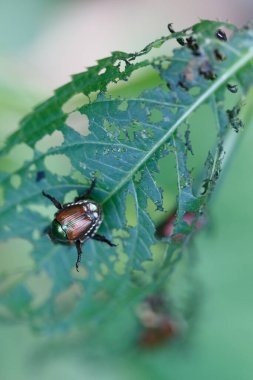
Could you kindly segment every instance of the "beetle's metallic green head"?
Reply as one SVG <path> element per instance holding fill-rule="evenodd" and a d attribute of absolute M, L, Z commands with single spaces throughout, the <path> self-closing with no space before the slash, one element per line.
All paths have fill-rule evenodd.
<path fill-rule="evenodd" d="M 67 242 L 68 240 L 67 234 L 66 233 L 59 222 L 55 219 L 54 219 L 51 225 L 51 228 L 49 232 L 49 235 L 52 240 L 63 242 Z"/>

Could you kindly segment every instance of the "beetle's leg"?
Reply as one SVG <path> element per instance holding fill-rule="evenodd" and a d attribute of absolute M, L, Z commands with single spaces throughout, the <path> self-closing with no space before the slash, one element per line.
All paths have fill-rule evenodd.
<path fill-rule="evenodd" d="M 82 244 L 80 240 L 77 240 L 75 244 L 77 249 L 78 256 L 77 257 L 76 265 L 76 269 L 79 273 L 78 267 L 79 269 L 79 264 L 81 261 L 82 250 L 81 245 Z"/>
<path fill-rule="evenodd" d="M 96 184 L 96 177 L 94 177 L 89 188 L 87 190 L 82 196 L 78 197 L 75 198 L 75 202 L 82 200 L 87 199 L 93 190 Z"/>
<path fill-rule="evenodd" d="M 92 238 L 92 239 L 106 243 L 110 246 L 113 247 L 117 246 L 117 245 L 108 240 L 105 236 L 97 234 L 95 234 Z"/>
<path fill-rule="evenodd" d="M 50 195 L 43 190 L 42 192 L 43 196 L 47 197 L 54 205 L 57 209 L 62 209 L 62 206 L 60 202 Z"/>

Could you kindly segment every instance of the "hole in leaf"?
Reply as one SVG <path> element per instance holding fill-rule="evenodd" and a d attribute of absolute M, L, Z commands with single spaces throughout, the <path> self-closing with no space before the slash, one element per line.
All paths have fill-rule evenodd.
<path fill-rule="evenodd" d="M 161 122 L 164 118 L 163 114 L 159 109 L 153 108 L 150 113 L 149 120 L 152 123 L 156 123 Z"/>
<path fill-rule="evenodd" d="M 118 110 L 121 111 L 126 111 L 128 107 L 128 103 L 127 100 L 125 100 L 118 106 Z"/>
<path fill-rule="evenodd" d="M 193 113 L 189 119 L 190 131 L 189 139 L 194 153 L 194 157 L 192 154 L 188 154 L 188 167 L 189 169 L 193 168 L 192 173 L 195 177 L 202 171 L 203 165 L 206 159 L 208 150 L 211 150 L 216 141 L 217 127 L 216 119 L 211 107 L 205 104 L 199 107 L 197 112 Z M 183 126 L 183 131 L 187 128 L 187 124 Z M 203 120 L 207 121 L 203 124 Z"/>
<path fill-rule="evenodd" d="M 55 207 L 51 204 L 46 203 L 42 205 L 38 204 L 39 203 L 33 204 L 35 203 L 31 203 L 26 206 L 29 210 L 34 211 L 40 214 L 41 216 L 49 218 L 52 218 L 55 212 Z M 45 202 L 44 198 L 41 194 L 41 200 Z"/>
<path fill-rule="evenodd" d="M 121 240 L 117 241 L 118 246 L 117 247 L 118 259 L 114 264 L 114 269 L 116 273 L 121 275 L 124 274 L 126 267 L 126 265 L 128 261 L 129 260 L 128 255 L 123 252 L 123 245 Z"/>
<path fill-rule="evenodd" d="M 72 174 L 72 178 L 78 183 L 84 184 L 84 185 L 88 184 L 88 182 L 87 178 L 85 178 L 81 172 L 77 170 L 74 170 Z M 86 165 L 83 163 L 79 166 L 82 166 L 83 169 L 86 169 Z"/>
<path fill-rule="evenodd" d="M 194 97 L 199 95 L 201 90 L 201 88 L 196 86 L 191 88 L 190 88 L 188 92 L 191 96 L 195 96 Z"/>
<path fill-rule="evenodd" d="M 66 125 L 73 129 L 80 134 L 84 136 L 86 136 L 90 133 L 89 130 L 89 121 L 88 117 L 84 114 L 82 114 L 78 111 L 71 113 L 68 117 L 66 121 Z"/>
<path fill-rule="evenodd" d="M 33 156 L 33 149 L 31 148 L 27 145 L 23 143 L 16 145 L 8 154 L 0 158 L 0 166 L 3 172 L 11 173 L 20 169 L 23 165 L 25 161 L 29 161 L 32 160 Z"/>
<path fill-rule="evenodd" d="M 139 183 L 142 177 L 142 172 L 140 169 L 139 171 L 135 173 L 134 177 L 134 181 L 138 183 Z"/>
<path fill-rule="evenodd" d="M 102 68 L 98 73 L 98 75 L 101 75 L 105 73 L 106 72 L 106 68 Z"/>
<path fill-rule="evenodd" d="M 51 135 L 46 135 L 35 144 L 35 148 L 41 152 L 44 153 L 48 151 L 51 148 L 59 146 L 64 142 L 64 138 L 62 132 L 58 131 L 54 131 Z"/>
<path fill-rule="evenodd" d="M 135 227 L 137 224 L 137 219 L 135 203 L 133 195 L 130 192 L 126 197 L 126 210 L 125 212 L 127 224 L 130 227 Z"/>
<path fill-rule="evenodd" d="M 164 216 L 164 211 L 162 211 L 158 209 L 156 204 L 149 198 L 147 200 L 147 207 L 146 209 L 150 217 L 154 222 L 156 224 L 161 221 Z"/>
<path fill-rule="evenodd" d="M 164 212 L 158 212 L 162 220 L 162 214 L 167 215 L 170 211 L 174 209 L 176 202 L 176 198 L 178 193 L 177 182 L 177 174 L 175 164 L 175 157 L 171 154 L 167 154 L 158 161 L 159 172 L 154 175 L 154 177 L 158 187 L 164 188 L 163 197 L 163 204 Z M 160 217 L 155 219 L 157 223 Z"/>
<path fill-rule="evenodd" d="M 123 238 L 127 239 L 125 238 L 129 238 L 129 232 L 123 229 L 113 229 L 112 233 L 114 238 L 118 238 L 117 237 L 124 239 Z"/>
<path fill-rule="evenodd" d="M 138 132 L 141 134 L 143 133 L 143 127 L 141 123 L 136 121 L 132 121 L 134 122 L 130 125 L 128 125 L 127 132 L 127 136 L 129 140 L 130 141 L 134 141 Z"/>
<path fill-rule="evenodd" d="M 32 234 L 33 241 L 34 240 L 39 240 L 41 236 L 41 234 L 39 230 L 37 229 L 35 229 Z"/>
<path fill-rule="evenodd" d="M 60 154 L 56 154 L 58 155 L 50 155 L 46 157 L 45 156 L 44 163 L 46 167 L 46 168 L 54 174 L 66 176 L 70 174 L 71 170 L 71 164 L 70 160 L 67 156 Z"/>
<path fill-rule="evenodd" d="M 101 266 L 100 267 L 102 275 L 104 275 L 108 274 L 109 270 L 107 266 L 103 263 L 99 265 Z"/>
<path fill-rule="evenodd" d="M 80 107 L 90 103 L 90 98 L 82 93 L 80 93 L 72 96 L 68 101 L 64 103 L 62 107 L 62 111 L 65 113 L 70 113 Z"/>
<path fill-rule="evenodd" d="M 25 268 L 31 268 L 34 266 L 34 262 L 31 257 L 31 253 L 34 246 L 27 240 L 19 238 L 14 238 L 4 242 L 0 243 L 1 259 L 1 273 L 7 272 L 11 274 L 16 272 L 20 270 L 21 272 Z"/>
<path fill-rule="evenodd" d="M 49 297 L 51 293 L 51 291 L 53 287 L 53 281 L 45 271 L 42 272 L 30 277 L 29 278 L 26 283 L 27 283 L 28 288 L 32 294 L 33 296 L 33 300 L 31 304 L 32 309 L 33 308 L 37 308 L 45 303 Z"/>
<path fill-rule="evenodd" d="M 162 79 L 160 78 L 159 74 L 155 69 L 150 66 L 146 66 L 148 67 L 137 69 L 132 73 L 127 81 L 120 80 L 116 83 L 110 82 L 107 87 L 108 95 L 106 96 L 112 96 L 116 98 L 120 96 L 127 98 L 137 97 L 145 90 L 155 87 L 163 83 Z M 146 80 L 148 76 L 148 81 Z"/>
<path fill-rule="evenodd" d="M 119 71 L 120 72 L 124 72 L 126 67 L 126 62 L 123 60 L 119 60 L 119 59 L 115 61 L 114 66 L 118 67 Z"/>
<path fill-rule="evenodd" d="M 10 182 L 12 186 L 16 189 L 18 189 L 20 187 L 21 183 L 21 177 L 18 175 L 17 174 L 13 175 L 10 179 Z"/>
<path fill-rule="evenodd" d="M 64 199 L 64 203 L 69 203 L 73 202 L 74 198 L 78 195 L 76 190 L 73 190 L 69 191 L 69 192 L 65 194 Z"/>
<path fill-rule="evenodd" d="M 71 271 L 73 277 L 79 280 L 82 279 L 82 280 L 88 277 L 88 273 L 86 269 L 83 265 L 80 265 L 79 268 L 79 272 L 77 272 L 75 267 L 72 268 Z"/>
<path fill-rule="evenodd" d="M 57 296 L 55 300 L 55 305 L 57 314 L 66 314 L 72 310 L 74 308 L 77 301 L 84 296 L 84 290 L 81 284 L 76 282 Z"/>

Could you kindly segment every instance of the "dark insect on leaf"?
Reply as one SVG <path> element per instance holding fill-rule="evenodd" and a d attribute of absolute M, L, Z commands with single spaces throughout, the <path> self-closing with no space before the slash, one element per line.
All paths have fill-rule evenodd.
<path fill-rule="evenodd" d="M 35 181 L 38 182 L 45 178 L 45 172 L 43 171 L 38 171 L 36 175 L 36 177 Z"/>
<path fill-rule="evenodd" d="M 175 31 L 172 26 L 173 24 L 174 23 L 169 23 L 167 27 L 168 27 L 168 31 L 169 29 L 170 33 L 174 34 L 172 33 L 175 33 Z"/>
<path fill-rule="evenodd" d="M 190 49 L 194 55 L 199 56 L 201 54 L 199 49 L 199 45 L 197 44 L 196 39 L 195 39 L 191 36 L 187 38 L 186 37 L 187 47 Z"/>
<path fill-rule="evenodd" d="M 176 39 L 178 43 L 182 46 L 185 46 L 185 42 L 183 38 L 181 37 L 179 37 Z M 174 24 L 170 23 L 169 22 L 168 26 L 167 26 L 171 34 L 174 34 L 175 32 L 175 31 L 172 26 Z"/>
<path fill-rule="evenodd" d="M 205 79 L 210 80 L 214 80 L 216 79 L 216 75 L 213 71 L 213 70 L 212 66 L 208 60 L 206 60 L 200 65 L 199 70 L 199 74 L 203 76 Z"/>
<path fill-rule="evenodd" d="M 201 195 L 205 195 L 209 187 L 210 179 L 205 179 L 203 182 L 201 191 Z"/>
<path fill-rule="evenodd" d="M 219 40 L 226 41 L 227 41 L 227 37 L 225 32 L 221 29 L 218 29 L 216 32 L 216 36 Z"/>
<path fill-rule="evenodd" d="M 176 39 L 178 43 L 182 46 L 185 46 L 185 42 L 183 38 L 181 37 L 180 37 Z"/>
<path fill-rule="evenodd" d="M 227 110 L 227 113 L 229 117 L 229 121 L 230 120 L 237 117 L 239 114 L 241 110 L 241 104 L 239 104 L 235 106 L 230 110 Z"/>
<path fill-rule="evenodd" d="M 188 127 L 185 132 L 185 145 L 188 150 L 188 152 L 189 150 L 191 154 L 194 155 L 190 139 L 190 128 Z"/>
<path fill-rule="evenodd" d="M 248 21 L 250 22 L 247 22 L 247 24 L 243 26 L 243 29 L 246 30 L 252 30 L 253 28 L 253 22 L 252 21 Z"/>
<path fill-rule="evenodd" d="M 168 88 L 169 89 L 171 90 L 171 86 L 169 82 L 167 82 L 166 85 Z"/>
<path fill-rule="evenodd" d="M 222 141 L 219 141 L 218 146 L 217 145 L 215 154 L 213 154 L 209 150 L 208 155 L 205 164 L 206 172 L 206 176 L 204 180 L 202 185 L 202 189 L 200 191 L 200 195 L 202 196 L 206 194 L 206 193 L 210 194 L 213 190 L 217 181 L 219 178 L 221 171 L 222 167 L 222 163 L 224 156 L 224 150 Z"/>
<path fill-rule="evenodd" d="M 242 120 L 238 118 L 234 119 L 231 121 L 230 122 L 232 126 L 236 133 L 238 133 L 240 129 L 242 129 L 244 126 Z"/>
<path fill-rule="evenodd" d="M 190 90 L 189 89 L 189 88 L 184 81 L 180 81 L 176 84 L 185 90 L 186 91 Z"/>
<path fill-rule="evenodd" d="M 228 116 L 229 121 L 231 125 L 237 134 L 239 131 L 239 130 L 243 128 L 243 123 L 241 119 L 238 116 L 240 112 L 241 108 L 241 104 L 237 104 L 239 105 L 234 106 L 232 110 L 228 110 L 226 111 Z"/>
<path fill-rule="evenodd" d="M 237 93 L 238 91 L 238 86 L 237 85 L 233 85 L 228 83 L 227 85 L 227 89 L 232 93 Z"/>
<path fill-rule="evenodd" d="M 126 66 L 130 66 L 131 64 L 128 59 L 123 59 L 124 63 L 125 61 Z"/>
<path fill-rule="evenodd" d="M 226 59 L 225 55 L 222 54 L 219 49 L 214 49 L 214 54 L 217 61 L 224 61 Z"/>
<path fill-rule="evenodd" d="M 147 296 L 144 301 L 145 305 L 148 305 L 148 309 L 149 307 L 152 311 L 162 313 L 160 312 L 165 312 L 167 309 L 166 302 L 164 298 L 164 296 L 156 294 L 152 294 L 148 296 Z"/>

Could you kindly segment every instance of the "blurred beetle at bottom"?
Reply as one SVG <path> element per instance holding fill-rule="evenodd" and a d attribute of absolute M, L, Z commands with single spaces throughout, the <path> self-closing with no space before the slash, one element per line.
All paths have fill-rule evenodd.
<path fill-rule="evenodd" d="M 103 219 L 102 208 L 97 202 L 89 199 L 89 197 L 95 186 L 96 182 L 96 178 L 94 178 L 89 188 L 82 196 L 76 197 L 72 203 L 67 203 L 62 205 L 59 201 L 44 191 L 41 193 L 50 200 L 59 211 L 55 212 L 55 217 L 47 231 L 52 241 L 65 244 L 67 243 L 71 244 L 75 243 L 77 250 L 76 270 L 78 271 L 82 253 L 82 243 L 91 238 L 92 239 L 106 243 L 112 247 L 117 246 L 103 236 L 96 233 Z"/>

